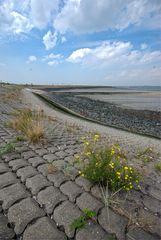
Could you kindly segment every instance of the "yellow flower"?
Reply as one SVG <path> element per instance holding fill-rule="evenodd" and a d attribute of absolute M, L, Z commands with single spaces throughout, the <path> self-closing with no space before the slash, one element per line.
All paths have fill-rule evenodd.
<path fill-rule="evenodd" d="M 120 172 L 116 172 L 117 175 L 120 175 Z"/>
<path fill-rule="evenodd" d="M 91 155 L 91 152 L 87 152 L 86 155 L 87 156 Z"/>
<path fill-rule="evenodd" d="M 98 166 L 98 162 L 96 162 L 96 166 Z"/>
<path fill-rule="evenodd" d="M 125 165 L 124 170 L 128 170 L 128 167 L 126 166 Z"/>
<path fill-rule="evenodd" d="M 138 180 L 136 180 L 136 183 L 138 183 Z"/>
<path fill-rule="evenodd" d="M 79 175 L 80 174 L 83 172 L 79 171 Z"/>
<path fill-rule="evenodd" d="M 114 149 L 112 149 L 111 152 L 112 156 L 115 152 Z"/>
<path fill-rule="evenodd" d="M 84 174 L 82 172 L 81 176 L 84 177 Z"/>
<path fill-rule="evenodd" d="M 83 140 L 85 140 L 85 137 L 83 136 L 80 138 Z"/>
<path fill-rule="evenodd" d="M 86 145 L 89 145 L 89 142 L 87 141 L 86 140 L 84 144 Z"/>

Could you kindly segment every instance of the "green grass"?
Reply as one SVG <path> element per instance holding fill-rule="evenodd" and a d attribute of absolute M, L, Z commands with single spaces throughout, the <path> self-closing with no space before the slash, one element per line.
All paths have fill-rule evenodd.
<path fill-rule="evenodd" d="M 79 229 L 83 227 L 84 227 L 88 220 L 94 218 L 92 217 L 96 216 L 96 213 L 93 211 L 87 208 L 83 210 L 83 214 L 79 217 L 75 219 L 74 220 L 71 225 L 71 228 L 74 230 Z"/>
<path fill-rule="evenodd" d="M 154 166 L 155 171 L 160 172 L 161 172 L 161 163 L 156 163 Z"/>
<path fill-rule="evenodd" d="M 5 154 L 11 152 L 15 149 L 15 145 L 12 143 L 7 143 L 5 146 L 1 147 L 0 148 L 0 157 L 1 157 Z"/>

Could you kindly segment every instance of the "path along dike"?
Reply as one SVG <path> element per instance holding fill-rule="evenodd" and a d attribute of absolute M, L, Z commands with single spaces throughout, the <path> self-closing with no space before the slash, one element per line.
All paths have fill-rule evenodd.
<path fill-rule="evenodd" d="M 161 239 L 161 174 L 154 171 L 151 162 L 142 167 L 145 173 L 144 181 L 141 184 L 141 189 L 137 191 L 132 189 L 129 194 L 121 193 L 118 196 L 120 203 L 119 208 L 112 206 L 108 209 L 110 222 L 107 218 L 107 209 L 104 205 L 103 199 L 98 186 L 92 184 L 87 180 L 80 176 L 74 161 L 74 155 L 79 154 L 82 148 L 80 137 L 90 132 L 97 131 L 106 139 L 108 143 L 118 143 L 126 149 L 127 154 L 131 157 L 135 156 L 135 151 L 140 148 L 152 147 L 156 153 L 155 161 L 161 161 L 160 157 L 161 141 L 156 139 L 139 135 L 109 127 L 102 126 L 98 124 L 89 122 L 66 114 L 50 107 L 33 94 L 31 89 L 22 89 L 22 102 L 0 102 L 0 147 L 4 146 L 6 143 L 14 141 L 19 134 L 15 131 L 8 127 L 6 123 L 11 119 L 13 110 L 21 108 L 29 107 L 36 110 L 43 110 L 45 115 L 55 119 L 46 127 L 49 138 L 42 143 L 33 145 L 27 141 L 23 141 L 15 142 L 15 151 L 0 156 L 0 240 L 11 240 L 15 239 L 32 240 L 108 240 L 112 239 L 125 240 L 157 240 Z M 89 220 L 85 226 L 79 230 L 75 230 L 71 228 L 72 221 L 79 217 L 86 207 L 96 212 L 96 216 L 94 220 Z M 58 170 L 52 173 L 48 172 L 48 166 L 52 161 Z"/>

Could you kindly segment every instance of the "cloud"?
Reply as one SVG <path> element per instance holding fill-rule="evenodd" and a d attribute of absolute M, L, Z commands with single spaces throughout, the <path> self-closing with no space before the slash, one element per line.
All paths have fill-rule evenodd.
<path fill-rule="evenodd" d="M 87 0 L 67 0 L 64 6 L 54 21 L 54 26 L 57 31 L 64 33 L 68 31 L 72 31 L 77 33 L 98 32 L 112 29 L 113 30 L 122 30 L 127 28 L 130 26 L 135 26 L 139 27 L 143 26 L 147 28 L 153 29 L 160 28 L 161 16 L 161 2 L 158 0 L 138 0 L 115 0 L 111 1 L 103 0 Z"/>
<path fill-rule="evenodd" d="M 67 41 L 66 37 L 62 36 L 61 41 L 61 43 L 63 43 Z"/>
<path fill-rule="evenodd" d="M 55 54 L 51 53 L 51 54 L 45 56 L 45 57 L 41 60 L 46 61 L 50 59 L 59 59 L 63 58 L 63 55 L 59 54 Z"/>
<path fill-rule="evenodd" d="M 112 67 L 119 68 L 137 65 L 153 63 L 161 61 L 161 52 L 159 51 L 150 51 L 152 52 L 147 51 L 147 52 L 140 50 L 135 50 L 133 46 L 130 42 L 126 42 L 114 41 L 115 42 L 105 41 L 107 42 L 103 42 L 98 46 L 94 48 L 86 48 L 78 49 L 71 54 L 67 59 L 67 61 L 74 63 L 79 63 L 85 66 L 90 67 L 94 67 L 99 68 L 104 67 L 108 68 Z"/>
<path fill-rule="evenodd" d="M 10 33 L 14 34 L 25 33 L 29 32 L 32 28 L 33 27 L 29 19 L 18 12 L 14 10 L 14 3 L 15 2 L 7 0 L 9 1 L 2 1 L 2 3 L 0 3 L 0 30 L 1 34 L 5 32 L 6 33 Z"/>
<path fill-rule="evenodd" d="M 60 0 L 31 0 L 31 14 L 34 26 L 41 29 L 42 28 L 46 27 L 47 25 L 48 24 L 52 22 L 55 15 L 58 9 L 59 1 Z"/>
<path fill-rule="evenodd" d="M 141 46 L 141 48 L 142 50 L 147 49 L 148 45 L 146 43 L 142 43 Z"/>
<path fill-rule="evenodd" d="M 27 63 L 29 63 L 37 61 L 37 57 L 33 55 L 32 55 L 28 57 Z"/>
<path fill-rule="evenodd" d="M 54 66 L 59 64 L 60 63 L 56 60 L 51 60 L 53 61 L 49 61 L 47 64 L 50 66 Z"/>
<path fill-rule="evenodd" d="M 43 40 L 43 42 L 45 46 L 46 50 L 49 50 L 55 47 L 57 42 L 58 37 L 58 33 L 57 32 L 51 33 L 53 32 L 49 31 L 44 35 Z"/>

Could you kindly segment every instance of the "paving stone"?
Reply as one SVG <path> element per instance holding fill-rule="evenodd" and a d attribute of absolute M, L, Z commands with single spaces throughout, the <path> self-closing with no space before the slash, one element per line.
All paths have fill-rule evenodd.
<path fill-rule="evenodd" d="M 3 163 L 0 163 L 0 174 L 11 171 L 7 164 Z"/>
<path fill-rule="evenodd" d="M 17 176 L 20 177 L 21 177 L 21 181 L 24 182 L 26 179 L 35 175 L 38 174 L 37 170 L 31 166 L 27 166 L 27 167 L 22 168 L 17 171 Z"/>
<path fill-rule="evenodd" d="M 45 215 L 45 213 L 32 198 L 27 198 L 9 208 L 8 214 L 8 218 L 9 222 L 14 224 L 14 230 L 16 234 L 21 234 L 24 230 L 25 228 L 30 222 L 39 217 L 41 217 Z"/>
<path fill-rule="evenodd" d="M 53 217 L 55 221 L 59 226 L 63 226 L 65 230 L 66 235 L 70 238 L 72 238 L 74 237 L 74 233 L 75 231 L 71 227 L 72 222 L 76 219 L 81 215 L 81 211 L 79 210 L 77 206 L 68 201 L 65 201 L 54 210 L 54 212 Z"/>
<path fill-rule="evenodd" d="M 51 147 L 48 148 L 48 150 L 52 153 L 56 153 L 54 152 L 58 151 L 58 148 L 53 146 Z"/>
<path fill-rule="evenodd" d="M 21 147 L 16 147 L 15 150 L 19 153 L 27 152 L 29 149 L 27 146 L 19 146 Z"/>
<path fill-rule="evenodd" d="M 1 201 L 3 202 L 2 207 L 5 211 L 7 209 L 17 201 L 22 199 L 25 198 L 29 197 L 29 193 L 28 193 L 23 185 L 19 183 L 15 183 L 17 184 L 14 184 L 8 187 L 4 188 L 0 190 L 0 203 Z"/>
<path fill-rule="evenodd" d="M 125 238 L 125 229 L 128 223 L 127 219 L 125 217 L 121 216 L 120 215 L 115 213 L 115 212 L 108 208 L 108 210 L 105 206 L 101 211 L 100 215 L 98 217 L 99 224 L 108 232 L 116 235 L 116 237 L 120 240 L 124 240 Z"/>
<path fill-rule="evenodd" d="M 145 195 L 144 194 L 143 203 L 145 207 L 146 207 L 151 211 L 155 213 L 157 213 L 161 214 L 161 201 L 158 200 L 152 197 Z"/>
<path fill-rule="evenodd" d="M 132 228 L 130 228 L 126 235 L 126 240 L 134 240 L 132 239 L 141 240 L 159 240 L 160 238 L 156 236 L 152 236 L 152 235 L 144 231 L 143 229 L 134 227 Z"/>
<path fill-rule="evenodd" d="M 92 195 L 96 197 L 97 199 L 102 200 L 102 196 L 100 188 L 99 189 L 98 185 L 96 185 L 92 187 L 91 190 Z"/>
<path fill-rule="evenodd" d="M 26 160 L 20 159 L 15 159 L 17 160 L 13 160 L 9 162 L 9 165 L 12 169 L 14 171 L 18 170 L 18 169 L 29 165 L 29 164 Z"/>
<path fill-rule="evenodd" d="M 63 158 L 67 156 L 67 155 L 68 154 L 63 151 L 59 151 L 55 153 L 56 156 L 60 158 Z"/>
<path fill-rule="evenodd" d="M 60 187 L 61 184 L 70 179 L 61 172 L 62 171 L 58 171 L 52 174 L 48 174 L 47 179 L 48 177 L 49 181 L 53 182 L 56 187 Z"/>
<path fill-rule="evenodd" d="M 79 240 L 106 240 L 110 239 L 110 237 L 114 240 L 111 235 L 105 232 L 99 225 L 94 223 L 90 221 L 82 228 L 83 229 L 78 230 L 76 234 L 76 238 L 74 239 Z"/>
<path fill-rule="evenodd" d="M 53 164 L 57 169 L 62 170 L 65 168 L 66 164 L 64 160 L 57 160 L 53 162 Z"/>
<path fill-rule="evenodd" d="M 66 169 L 64 169 L 64 173 L 72 179 L 70 180 L 75 180 L 75 179 L 79 174 L 79 172 L 75 167 L 71 166 L 70 166 Z"/>
<path fill-rule="evenodd" d="M 45 149 L 39 149 L 34 151 L 41 156 L 42 156 L 48 153 L 49 152 Z"/>
<path fill-rule="evenodd" d="M 6 173 L 5 173 L 1 175 L 0 176 L 0 189 L 2 189 L 2 188 L 18 182 L 18 178 L 17 180 L 16 175 L 10 172 Z"/>
<path fill-rule="evenodd" d="M 31 190 L 32 194 L 36 195 L 39 191 L 45 187 L 47 187 L 51 185 L 53 185 L 48 181 L 47 181 L 45 177 L 43 175 L 39 174 L 35 176 L 27 179 L 26 182 L 27 189 L 28 187 Z"/>
<path fill-rule="evenodd" d="M 144 209 L 140 209 L 138 213 L 138 221 L 142 223 L 142 224 L 146 226 L 146 228 L 150 233 L 159 235 L 161 238 L 161 218 L 159 216 L 155 215 L 148 211 Z"/>
<path fill-rule="evenodd" d="M 77 178 L 76 178 L 75 182 L 80 186 L 84 188 L 85 191 L 90 191 L 90 189 L 92 186 L 91 182 L 85 178 L 80 176 Z"/>
<path fill-rule="evenodd" d="M 36 154 L 32 151 L 29 151 L 21 153 L 21 155 L 24 159 L 28 159 L 34 157 L 35 157 Z"/>
<path fill-rule="evenodd" d="M 0 214 L 0 240 L 10 240 L 14 237 L 15 233 L 14 233 L 13 229 L 12 229 L 7 226 L 8 222 L 7 217 L 3 216 L 5 215 Z"/>
<path fill-rule="evenodd" d="M 45 209 L 48 214 L 52 214 L 53 211 L 57 204 L 61 203 L 63 201 L 67 200 L 67 197 L 63 194 L 61 193 L 59 189 L 53 186 L 49 186 L 51 187 L 48 187 L 44 190 L 40 191 L 37 196 L 37 199 L 40 205 L 45 207 Z"/>
<path fill-rule="evenodd" d="M 79 208 L 82 210 L 86 208 L 88 208 L 95 212 L 96 212 L 96 215 L 100 209 L 104 206 L 102 202 L 99 201 L 94 197 L 90 194 L 86 192 L 84 192 L 81 196 L 77 198 L 76 202 Z"/>
<path fill-rule="evenodd" d="M 67 239 L 64 233 L 58 230 L 56 226 L 53 221 L 52 221 L 47 217 L 43 217 L 37 220 L 36 221 L 36 222 L 28 226 L 24 232 L 23 236 L 23 240 L 65 240 Z"/>
<path fill-rule="evenodd" d="M 32 164 L 33 167 L 36 167 L 41 164 L 45 163 L 44 159 L 38 156 L 35 157 L 31 158 L 28 159 L 28 160 L 30 164 Z"/>
<path fill-rule="evenodd" d="M 52 162 L 58 158 L 54 155 L 56 154 L 47 154 L 42 157 L 49 162 Z"/>
<path fill-rule="evenodd" d="M 21 157 L 20 154 L 14 153 L 9 153 L 4 155 L 3 154 L 2 159 L 4 159 L 5 162 L 8 162 L 15 159 L 19 159 Z"/>
<path fill-rule="evenodd" d="M 60 189 L 64 194 L 68 196 L 70 201 L 73 202 L 75 202 L 76 197 L 82 193 L 82 190 L 78 185 L 71 181 L 69 181 L 61 185 Z"/>
<path fill-rule="evenodd" d="M 43 164 L 38 167 L 38 171 L 40 172 L 45 176 L 47 176 L 49 172 L 48 170 L 49 166 L 49 164 Z"/>

